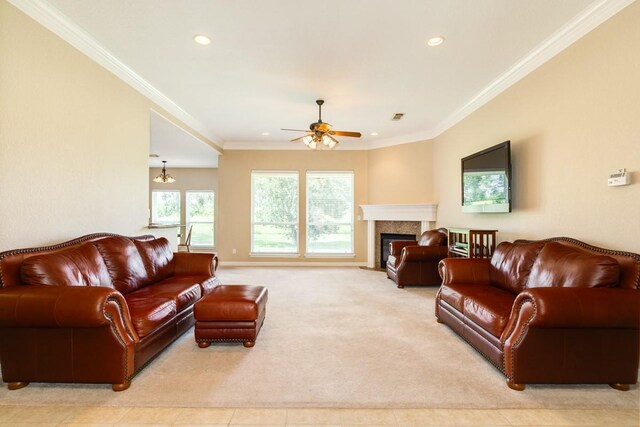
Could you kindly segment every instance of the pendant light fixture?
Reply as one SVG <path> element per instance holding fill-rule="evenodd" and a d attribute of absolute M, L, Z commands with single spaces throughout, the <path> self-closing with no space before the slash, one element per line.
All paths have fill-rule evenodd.
<path fill-rule="evenodd" d="M 162 172 L 153 179 L 154 182 L 163 183 L 171 183 L 175 182 L 175 178 L 174 178 L 169 174 L 166 171 L 166 161 L 162 161 L 163 165 Z"/>

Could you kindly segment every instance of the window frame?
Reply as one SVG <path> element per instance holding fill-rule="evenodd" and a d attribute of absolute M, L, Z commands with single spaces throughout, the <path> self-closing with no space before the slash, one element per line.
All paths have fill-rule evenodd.
<path fill-rule="evenodd" d="M 215 215 L 216 211 L 215 206 L 215 190 L 185 190 L 184 205 L 185 209 L 184 213 L 185 225 L 185 229 L 188 233 L 189 228 L 192 223 L 199 224 L 207 224 L 210 222 L 194 221 L 189 221 L 189 205 L 188 201 L 190 193 L 211 193 L 213 197 L 213 213 L 211 221 L 212 229 L 212 245 L 190 244 L 190 246 L 197 248 L 215 248 L 215 239 L 216 235 L 215 230 Z"/>
<path fill-rule="evenodd" d="M 151 224 L 168 225 L 178 225 L 181 223 L 182 211 L 182 196 L 180 190 L 160 189 L 151 189 Z M 156 202 L 155 193 L 177 193 L 178 197 L 178 221 L 167 221 L 157 220 L 154 218 L 156 210 L 155 211 Z"/>
<path fill-rule="evenodd" d="M 250 203 L 251 208 L 250 217 L 251 224 L 250 229 L 250 256 L 255 257 L 299 257 L 300 251 L 300 172 L 297 170 L 251 170 L 251 180 Z M 290 175 L 295 177 L 297 198 L 296 209 L 296 221 L 289 223 L 272 223 L 254 222 L 255 209 L 254 202 L 255 188 L 254 179 L 256 175 Z M 295 252 L 277 252 L 255 251 L 254 244 L 254 225 L 269 225 L 271 224 L 292 225 L 296 228 L 297 235 Z"/>
<path fill-rule="evenodd" d="M 305 176 L 305 191 L 306 195 L 305 206 L 306 210 L 305 227 L 305 257 L 312 258 L 327 258 L 350 257 L 355 257 L 355 172 L 352 170 L 307 170 Z M 349 175 L 351 179 L 351 223 L 311 224 L 309 216 L 310 211 L 309 206 L 310 197 L 309 196 L 309 181 L 310 175 Z M 309 229 L 310 225 L 350 225 L 351 229 L 350 248 L 350 252 L 309 252 L 310 244 Z"/>

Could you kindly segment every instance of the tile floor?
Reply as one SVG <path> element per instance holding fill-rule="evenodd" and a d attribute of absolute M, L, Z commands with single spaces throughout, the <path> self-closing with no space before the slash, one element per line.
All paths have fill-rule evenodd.
<path fill-rule="evenodd" d="M 578 409 L 564 410 L 540 409 L 333 409 L 186 408 L 100 407 L 19 406 L 0 405 L 0 426 L 201 426 L 306 426 L 514 426 L 593 426 L 638 427 L 640 423 L 640 411 L 636 409 Z"/>

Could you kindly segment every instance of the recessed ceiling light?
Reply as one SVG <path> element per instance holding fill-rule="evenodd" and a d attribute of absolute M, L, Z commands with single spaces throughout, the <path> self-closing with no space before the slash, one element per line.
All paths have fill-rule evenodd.
<path fill-rule="evenodd" d="M 373 132 L 369 134 L 372 136 L 376 136 L 379 134 L 377 132 Z"/>
<path fill-rule="evenodd" d="M 211 39 L 207 36 L 202 34 L 197 34 L 193 36 L 193 40 L 198 44 L 203 45 L 208 45 L 211 43 Z"/>
<path fill-rule="evenodd" d="M 263 132 L 262 135 L 264 136 L 268 136 L 271 135 L 267 132 Z"/>
<path fill-rule="evenodd" d="M 440 36 L 430 38 L 427 42 L 427 45 L 431 47 L 434 47 L 440 45 L 445 41 L 444 37 Z"/>

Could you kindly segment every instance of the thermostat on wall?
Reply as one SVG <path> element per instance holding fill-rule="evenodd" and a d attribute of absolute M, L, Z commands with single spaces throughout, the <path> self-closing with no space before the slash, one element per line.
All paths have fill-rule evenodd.
<path fill-rule="evenodd" d="M 630 174 L 626 173 L 626 168 L 618 169 L 618 171 L 609 175 L 608 182 L 608 186 L 621 186 L 630 184 Z"/>

